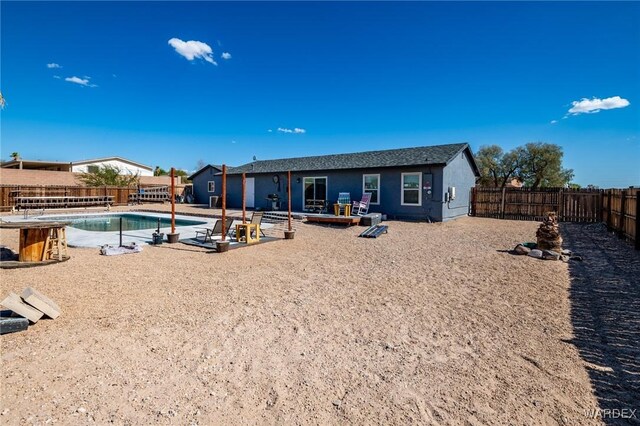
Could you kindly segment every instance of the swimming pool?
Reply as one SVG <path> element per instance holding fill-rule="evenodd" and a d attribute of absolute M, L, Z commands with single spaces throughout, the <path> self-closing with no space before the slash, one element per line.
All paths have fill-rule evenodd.
<path fill-rule="evenodd" d="M 71 215 L 51 215 L 41 216 L 34 220 L 49 220 L 71 222 L 66 230 L 68 246 L 73 247 L 100 247 L 106 244 L 119 245 L 122 233 L 122 243 L 127 244 L 134 242 L 140 245 L 145 245 L 152 242 L 152 235 L 158 227 L 158 220 L 160 220 L 160 232 L 166 234 L 171 232 L 171 216 L 165 213 L 137 212 L 108 213 Z M 196 233 L 204 228 L 211 228 L 217 219 L 182 215 L 176 215 L 176 232 L 180 234 L 181 239 L 187 239 L 195 237 Z M 120 219 L 123 223 L 123 233 L 119 231 Z"/>
<path fill-rule="evenodd" d="M 138 214 L 123 213 L 123 214 L 96 215 L 88 216 L 76 216 L 56 217 L 57 220 L 70 221 L 71 223 L 70 227 L 86 231 L 101 232 L 111 232 L 120 230 L 120 219 L 122 219 L 122 231 L 130 231 L 143 230 L 169 227 L 171 224 L 171 219 L 167 217 L 150 216 Z M 175 222 L 176 227 L 203 225 L 208 222 L 203 221 L 180 219 L 176 219 Z"/>

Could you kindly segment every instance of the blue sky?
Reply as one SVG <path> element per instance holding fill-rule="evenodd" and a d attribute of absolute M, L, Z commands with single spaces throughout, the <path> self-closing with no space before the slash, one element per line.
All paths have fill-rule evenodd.
<path fill-rule="evenodd" d="M 469 3 L 410 2 L 406 3 L 212 2 L 177 3 L 165 2 L 1 2 L 1 65 L 0 88 L 8 104 L 2 112 L 0 156 L 6 160 L 16 150 L 23 158 L 66 161 L 117 155 L 147 164 L 194 170 L 198 161 L 239 165 L 257 158 L 264 159 L 461 142 L 467 140 L 475 151 L 482 145 L 497 143 L 507 150 L 527 142 L 542 141 L 561 145 L 565 153 L 565 166 L 575 169 L 575 182 L 610 187 L 640 185 L 640 3 L 473 2 Z"/>

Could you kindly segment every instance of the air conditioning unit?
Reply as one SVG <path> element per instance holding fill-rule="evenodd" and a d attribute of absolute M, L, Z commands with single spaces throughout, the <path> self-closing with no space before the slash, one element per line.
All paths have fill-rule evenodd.
<path fill-rule="evenodd" d="M 220 196 L 210 196 L 209 204 L 209 208 L 216 208 L 218 203 L 219 197 Z"/>

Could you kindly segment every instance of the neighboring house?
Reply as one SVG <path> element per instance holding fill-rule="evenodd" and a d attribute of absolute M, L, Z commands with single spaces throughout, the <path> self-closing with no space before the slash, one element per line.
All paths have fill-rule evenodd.
<path fill-rule="evenodd" d="M 29 170 L 52 171 L 59 171 L 79 173 L 88 172 L 95 168 L 108 165 L 118 167 L 123 173 L 134 174 L 138 173 L 141 176 L 153 176 L 153 169 L 149 166 L 144 165 L 121 157 L 109 157 L 105 158 L 68 162 L 49 161 L 18 159 L 1 163 L 1 168 Z"/>
<path fill-rule="evenodd" d="M 523 187 L 524 184 L 523 181 L 518 178 L 513 178 L 504 186 L 508 187 L 512 187 L 519 188 Z"/>
<path fill-rule="evenodd" d="M 193 184 L 193 193 L 196 203 L 201 204 L 209 204 L 210 196 L 220 196 L 220 188 L 217 187 L 221 181 L 220 177 L 215 178 L 216 175 L 222 171 L 222 166 L 208 164 L 187 178 L 193 182 L 198 181 L 198 185 Z"/>
<path fill-rule="evenodd" d="M 27 160 L 19 158 L 17 159 L 0 163 L 0 168 L 12 169 L 31 170 L 54 171 L 58 171 L 71 172 L 71 163 L 69 162 L 48 161 L 36 160 Z"/>
<path fill-rule="evenodd" d="M 312 200 L 323 200 L 329 204 L 336 202 L 339 192 L 350 192 L 352 200 L 359 200 L 364 192 L 372 193 L 372 201 L 369 211 L 387 214 L 390 218 L 445 221 L 468 213 L 469 193 L 479 175 L 478 169 L 468 143 L 397 149 L 356 153 L 257 161 L 228 169 L 227 184 L 227 207 L 240 209 L 242 201 L 242 173 L 246 173 L 246 204 L 248 208 L 270 210 L 272 206 L 272 195 L 276 194 L 281 201 L 281 208 L 285 208 L 287 199 L 287 172 L 292 171 L 292 207 L 294 211 L 303 211 Z M 191 176 L 197 203 L 208 203 L 208 199 L 200 198 L 197 194 L 221 196 L 221 173 L 215 171 L 219 167 L 207 166 Z"/>
<path fill-rule="evenodd" d="M 137 174 L 140 176 L 153 176 L 153 168 L 149 166 L 139 163 L 120 157 L 106 157 L 108 158 L 103 158 L 87 160 L 77 161 L 71 163 L 72 170 L 71 171 L 75 173 L 83 173 L 90 172 L 104 166 L 110 166 L 119 168 L 121 172 L 134 175 Z"/>

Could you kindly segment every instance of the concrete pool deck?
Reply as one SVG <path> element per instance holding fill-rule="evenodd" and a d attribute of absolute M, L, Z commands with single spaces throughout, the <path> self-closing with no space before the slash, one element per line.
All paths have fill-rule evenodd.
<path fill-rule="evenodd" d="M 101 247 L 105 245 L 119 245 L 120 239 L 120 231 L 109 231 L 105 232 L 81 230 L 70 225 L 66 227 L 67 242 L 70 247 Z M 6 216 L 2 218 L 5 222 L 36 222 L 44 220 L 68 220 L 68 218 L 118 216 L 123 214 L 170 219 L 171 214 L 146 212 L 106 212 L 92 213 L 84 212 L 75 214 L 71 213 L 48 214 L 30 218 L 26 220 L 20 216 Z M 217 219 L 198 216 L 192 216 L 181 214 L 176 214 L 176 220 L 198 221 L 202 223 L 188 226 L 176 226 L 176 232 L 180 233 L 180 239 L 196 238 L 196 232 L 208 228 L 212 228 Z M 152 243 L 152 235 L 157 229 L 148 229 L 123 231 L 122 244 L 130 244 L 134 242 L 139 245 L 146 245 Z M 166 243 L 166 234 L 171 232 L 170 226 L 160 228 L 160 232 L 165 234 Z M 263 223 L 260 227 L 267 229 L 274 225 Z M 238 223 L 242 222 L 235 219 L 227 218 Z M 215 241 L 221 237 L 214 237 Z M 230 244 L 237 244 L 234 240 Z"/>

